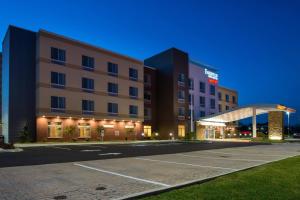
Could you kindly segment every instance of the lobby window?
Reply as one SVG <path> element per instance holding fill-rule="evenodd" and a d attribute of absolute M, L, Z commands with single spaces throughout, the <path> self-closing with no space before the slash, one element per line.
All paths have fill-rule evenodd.
<path fill-rule="evenodd" d="M 79 134 L 79 138 L 90 138 L 91 136 L 91 127 L 89 123 L 78 123 Z"/>
<path fill-rule="evenodd" d="M 236 97 L 234 96 L 232 96 L 232 103 L 235 104 L 236 104 Z"/>
<path fill-rule="evenodd" d="M 151 75 L 149 74 L 144 74 L 144 84 L 150 86 L 151 86 Z"/>
<path fill-rule="evenodd" d="M 65 50 L 53 47 L 51 47 L 51 62 L 56 64 L 65 65 L 66 57 L 66 52 Z"/>
<path fill-rule="evenodd" d="M 118 76 L 118 64 L 113 63 L 109 62 L 108 63 L 108 67 L 107 72 L 108 70 L 108 75 L 114 76 Z"/>
<path fill-rule="evenodd" d="M 130 105 L 129 108 L 129 115 L 132 116 L 136 117 L 138 114 L 138 106 L 132 105 Z"/>
<path fill-rule="evenodd" d="M 215 103 L 215 99 L 210 99 L 210 107 L 211 109 L 215 109 L 215 105 L 216 107 Z"/>
<path fill-rule="evenodd" d="M 48 122 L 48 138 L 61 138 L 63 137 L 62 130 L 62 122 Z"/>
<path fill-rule="evenodd" d="M 137 81 L 138 79 L 138 70 L 133 68 L 129 68 L 129 79 L 132 80 Z"/>
<path fill-rule="evenodd" d="M 94 69 L 94 58 L 92 57 L 87 56 L 83 55 L 82 56 L 82 65 L 83 69 L 88 70 L 89 70 L 93 71 Z"/>
<path fill-rule="evenodd" d="M 129 87 L 129 95 L 130 97 L 135 99 L 138 98 L 138 88 L 134 87 Z"/>
<path fill-rule="evenodd" d="M 200 111 L 200 117 L 204 117 L 205 115 L 205 111 Z"/>
<path fill-rule="evenodd" d="M 178 110 L 178 116 L 183 117 L 185 116 L 185 108 L 183 107 L 179 107 Z"/>
<path fill-rule="evenodd" d="M 179 90 L 178 93 L 178 101 L 180 102 L 184 102 L 185 98 L 185 94 L 184 90 Z"/>
<path fill-rule="evenodd" d="M 82 87 L 83 91 L 89 92 L 93 92 L 94 90 L 94 80 L 92 79 L 86 78 L 82 78 Z"/>
<path fill-rule="evenodd" d="M 214 85 L 210 85 L 210 95 L 213 95 L 214 97 L 215 93 L 215 86 Z"/>
<path fill-rule="evenodd" d="M 149 91 L 144 91 L 144 100 L 147 102 L 151 102 L 151 92 Z"/>
<path fill-rule="evenodd" d="M 64 88 L 65 86 L 65 74 L 63 73 L 55 72 L 51 72 L 51 87 L 60 88 Z"/>
<path fill-rule="evenodd" d="M 199 89 L 200 87 L 200 92 L 203 93 L 207 92 L 205 90 L 205 83 L 204 82 L 200 82 Z"/>
<path fill-rule="evenodd" d="M 66 104 L 65 97 L 51 96 L 51 112 L 65 112 Z"/>
<path fill-rule="evenodd" d="M 118 104 L 116 103 L 108 103 L 108 113 L 111 115 L 117 115 L 118 113 Z"/>
<path fill-rule="evenodd" d="M 219 112 L 222 112 L 222 105 L 220 103 L 218 106 Z"/>
<path fill-rule="evenodd" d="M 222 93 L 220 92 L 218 92 L 218 100 L 220 100 L 221 102 L 222 98 Z"/>
<path fill-rule="evenodd" d="M 94 101 L 90 100 L 82 100 L 82 114 L 93 114 L 94 112 Z"/>
<path fill-rule="evenodd" d="M 145 119 L 146 119 L 150 120 L 151 118 L 151 108 L 144 108 L 144 115 Z"/>
<path fill-rule="evenodd" d="M 205 97 L 204 96 L 200 96 L 200 107 L 205 107 Z"/>
<path fill-rule="evenodd" d="M 107 90 L 109 95 L 116 96 L 118 95 L 118 84 L 109 82 L 107 86 Z"/>
<path fill-rule="evenodd" d="M 189 79 L 189 88 L 190 90 L 194 90 L 194 80 L 193 79 Z"/>
<path fill-rule="evenodd" d="M 226 93 L 225 98 L 226 102 L 229 102 L 229 95 L 227 94 Z"/>
<path fill-rule="evenodd" d="M 226 110 L 229 110 L 229 106 L 226 106 Z"/>

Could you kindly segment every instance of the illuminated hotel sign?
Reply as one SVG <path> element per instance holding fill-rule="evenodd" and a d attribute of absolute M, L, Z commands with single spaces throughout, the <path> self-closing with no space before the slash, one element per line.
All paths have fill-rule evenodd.
<path fill-rule="evenodd" d="M 209 80 L 208 78 L 209 83 L 214 84 L 216 85 L 218 82 L 218 74 L 211 71 L 205 68 L 205 74 L 208 76 Z"/>
<path fill-rule="evenodd" d="M 207 69 L 205 69 L 205 74 L 210 78 L 216 80 L 218 80 L 218 74 L 214 73 L 215 72 L 210 71 Z"/>

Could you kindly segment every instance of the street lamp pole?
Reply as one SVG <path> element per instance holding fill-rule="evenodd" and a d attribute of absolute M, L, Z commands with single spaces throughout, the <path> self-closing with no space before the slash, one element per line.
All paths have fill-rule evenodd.
<path fill-rule="evenodd" d="M 290 136 L 290 118 L 289 120 L 290 116 L 290 112 L 287 112 L 288 120 L 288 136 Z"/>

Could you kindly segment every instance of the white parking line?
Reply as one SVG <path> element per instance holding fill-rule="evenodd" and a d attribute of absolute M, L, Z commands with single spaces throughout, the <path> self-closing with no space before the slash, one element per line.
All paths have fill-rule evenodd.
<path fill-rule="evenodd" d="M 71 148 L 61 147 L 51 146 L 47 146 L 50 148 L 60 149 L 67 150 L 73 150 Z"/>
<path fill-rule="evenodd" d="M 103 150 L 97 149 L 87 149 L 85 150 L 81 150 L 81 152 L 98 152 Z"/>
<path fill-rule="evenodd" d="M 159 185 L 165 187 L 170 187 L 171 185 L 166 184 L 154 181 L 138 178 L 122 174 L 114 172 L 104 170 L 88 166 L 77 163 L 74 163 L 74 165 L 89 169 L 109 174 L 122 177 L 135 180 L 138 181 L 144 182 L 156 185 Z"/>
<path fill-rule="evenodd" d="M 260 160 L 246 159 L 242 159 L 226 158 L 211 157 L 207 157 L 198 155 L 196 157 L 196 155 L 180 154 L 175 154 L 178 155 L 186 157 L 198 158 L 211 159 L 216 159 L 229 160 L 238 161 L 242 161 L 257 162 L 269 162 L 265 160 Z"/>
<path fill-rule="evenodd" d="M 100 156 L 111 155 L 120 155 L 122 153 L 105 153 L 101 154 L 97 154 Z"/>
<path fill-rule="evenodd" d="M 91 147 L 102 148 L 108 148 L 104 146 L 92 145 L 87 145 L 87 147 Z"/>
<path fill-rule="evenodd" d="M 134 158 L 134 159 L 147 161 L 158 162 L 171 164 L 184 165 L 196 167 L 207 168 L 212 168 L 219 169 L 228 170 L 235 171 L 239 169 L 230 168 L 226 168 L 222 167 L 211 166 L 201 165 L 188 163 L 176 162 L 171 161 L 157 160 L 153 159 L 139 158 Z"/>
<path fill-rule="evenodd" d="M 214 151 L 207 150 L 203 151 L 204 154 L 206 152 L 211 153 L 219 154 L 232 155 L 243 155 L 243 156 L 247 155 L 262 156 L 272 156 L 276 157 L 283 156 L 287 156 L 285 155 L 276 155 L 264 154 L 260 153 L 259 155 L 259 153 L 255 154 L 256 153 L 241 153 L 243 154 L 231 153 L 224 152 Z"/>

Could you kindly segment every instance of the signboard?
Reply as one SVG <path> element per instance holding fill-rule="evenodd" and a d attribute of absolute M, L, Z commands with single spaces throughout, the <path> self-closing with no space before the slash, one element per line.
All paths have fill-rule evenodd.
<path fill-rule="evenodd" d="M 205 68 L 205 73 L 208 77 L 209 78 L 216 80 L 218 80 L 218 74 L 209 70 Z"/>

